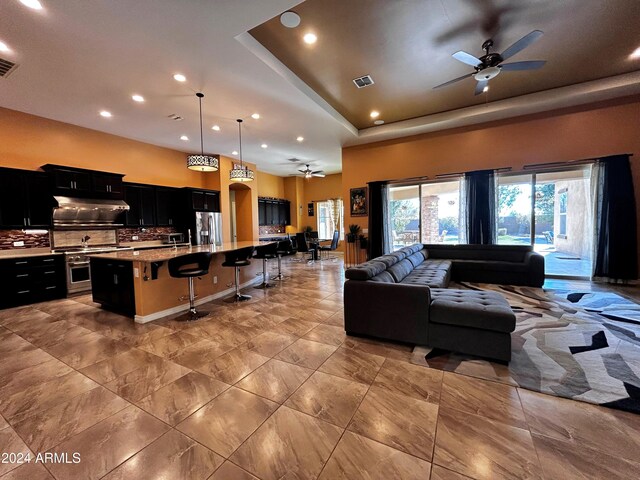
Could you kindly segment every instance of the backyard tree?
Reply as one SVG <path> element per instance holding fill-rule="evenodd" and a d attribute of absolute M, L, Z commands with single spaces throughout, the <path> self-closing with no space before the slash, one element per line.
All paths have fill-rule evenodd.
<path fill-rule="evenodd" d="M 400 233 L 404 231 L 407 224 L 412 220 L 419 218 L 419 209 L 417 201 L 411 200 L 393 200 L 389 202 L 390 215 L 393 225 L 393 230 L 398 233 Z"/>
<path fill-rule="evenodd" d="M 535 211 L 536 215 L 549 215 L 553 216 L 554 212 L 555 184 L 553 183 L 545 183 L 547 184 L 536 185 L 536 192 Z"/>

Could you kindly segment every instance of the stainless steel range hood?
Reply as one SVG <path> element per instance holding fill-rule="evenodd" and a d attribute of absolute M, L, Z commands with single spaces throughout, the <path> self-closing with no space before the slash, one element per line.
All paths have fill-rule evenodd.
<path fill-rule="evenodd" d="M 102 227 L 115 227 L 122 226 L 123 214 L 131 208 L 124 201 L 120 200 L 88 199 L 57 196 L 54 198 L 57 204 L 53 212 L 53 222 L 54 228 Z"/>

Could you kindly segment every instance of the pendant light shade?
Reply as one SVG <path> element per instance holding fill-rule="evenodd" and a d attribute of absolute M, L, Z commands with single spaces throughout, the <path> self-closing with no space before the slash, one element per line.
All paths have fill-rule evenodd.
<path fill-rule="evenodd" d="M 204 155 L 203 142 L 202 111 L 202 99 L 205 95 L 199 92 L 195 94 L 199 100 L 200 122 L 201 154 L 188 155 L 187 160 L 187 167 L 192 170 L 204 172 L 216 172 L 219 168 L 219 156 Z"/>
<path fill-rule="evenodd" d="M 230 181 L 233 182 L 243 183 L 253 181 L 254 179 L 254 172 L 245 166 L 243 165 L 242 152 L 242 139 L 241 128 L 243 120 L 241 119 L 237 119 L 238 124 L 239 128 L 239 147 L 240 165 L 234 165 L 233 169 L 230 172 Z"/>

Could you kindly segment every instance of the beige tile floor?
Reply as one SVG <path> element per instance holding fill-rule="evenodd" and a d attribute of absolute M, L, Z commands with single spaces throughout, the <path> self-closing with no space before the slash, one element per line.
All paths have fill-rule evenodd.
<path fill-rule="evenodd" d="M 238 306 L 218 301 L 206 306 L 212 315 L 196 323 L 180 323 L 170 319 L 138 326 L 129 319 L 97 308 L 89 295 L 0 312 L 0 452 L 80 453 L 81 463 L 35 464 L 0 463 L 0 479 L 95 479 L 154 478 L 177 479 L 383 479 L 618 479 L 640 478 L 640 416 L 531 392 L 510 386 L 412 364 L 412 347 L 345 336 L 342 308 L 343 267 L 341 261 L 311 265 L 284 262 L 289 280 L 268 291 L 248 289 L 254 299 Z"/>

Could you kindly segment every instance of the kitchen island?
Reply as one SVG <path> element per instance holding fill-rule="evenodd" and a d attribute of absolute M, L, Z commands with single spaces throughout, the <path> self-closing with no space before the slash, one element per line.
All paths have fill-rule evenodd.
<path fill-rule="evenodd" d="M 187 310 L 189 305 L 188 300 L 188 282 L 182 278 L 174 278 L 169 275 L 167 264 L 170 259 L 195 252 L 208 252 L 213 254 L 208 274 L 195 281 L 196 305 L 234 294 L 234 268 L 222 267 L 226 252 L 250 246 L 257 246 L 261 244 L 258 240 L 253 241 L 225 242 L 220 245 L 206 245 L 145 250 L 130 250 L 90 255 L 93 300 L 105 307 L 133 317 L 137 323 L 144 323 Z M 240 270 L 241 288 L 251 285 L 257 281 L 256 276 L 261 272 L 262 264 L 259 260 Z"/>

